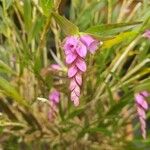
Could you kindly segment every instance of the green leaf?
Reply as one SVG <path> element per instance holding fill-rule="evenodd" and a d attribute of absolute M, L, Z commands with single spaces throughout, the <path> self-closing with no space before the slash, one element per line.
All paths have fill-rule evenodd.
<path fill-rule="evenodd" d="M 16 72 L 12 70 L 9 66 L 2 61 L 0 59 L 0 72 L 13 74 L 16 75 Z"/>
<path fill-rule="evenodd" d="M 43 12 L 45 16 L 49 16 L 51 12 L 54 5 L 54 4 L 53 0 L 40 0 L 42 9 L 43 9 Z"/>
<path fill-rule="evenodd" d="M 78 109 L 70 113 L 67 118 L 68 119 L 75 118 L 73 117 L 77 116 L 85 110 L 83 108 L 79 108 L 81 109 Z"/>
<path fill-rule="evenodd" d="M 63 17 L 58 14 L 53 12 L 52 14 L 54 18 L 59 25 L 66 35 L 72 35 L 80 33 L 79 32 L 79 30 L 77 26 L 64 17 Z"/>
<path fill-rule="evenodd" d="M 136 35 L 138 33 L 134 31 L 129 31 L 131 32 L 125 32 L 118 35 L 114 38 L 109 40 L 104 41 L 103 46 L 102 44 L 102 48 L 106 49 L 104 48 L 110 48 L 115 45 L 127 40 L 132 37 Z"/>
<path fill-rule="evenodd" d="M 140 85 L 135 86 L 135 91 L 138 92 L 145 90 L 146 90 L 150 91 L 150 79 L 148 79 L 142 83 L 138 84 Z"/>
<path fill-rule="evenodd" d="M 100 127 L 95 127 L 91 128 L 85 129 L 85 132 L 94 133 L 98 132 L 103 133 L 106 135 L 110 136 L 111 135 L 111 131 L 107 130 L 106 128 Z"/>
<path fill-rule="evenodd" d="M 136 26 L 137 25 L 141 24 L 141 22 L 137 22 L 133 23 L 126 23 L 110 24 L 104 24 L 93 26 L 89 28 L 84 32 L 89 33 L 96 36 L 100 36 L 102 37 L 107 36 L 114 35 L 118 33 L 126 31 Z"/>
<path fill-rule="evenodd" d="M 2 0 L 3 6 L 3 7 L 6 11 L 12 4 L 13 0 Z"/>
<path fill-rule="evenodd" d="M 133 99 L 131 93 L 130 93 L 125 97 L 127 98 L 122 98 L 118 103 L 113 105 L 106 114 L 106 116 L 113 116 L 118 115 L 118 114 L 127 104 L 131 103 L 132 99 Z M 131 100 L 128 100 L 129 99 Z"/>
<path fill-rule="evenodd" d="M 27 31 L 30 31 L 32 24 L 32 14 L 31 1 L 29 0 L 25 0 L 24 3 L 24 15 L 25 27 Z"/>
<path fill-rule="evenodd" d="M 4 94 L 10 97 L 19 104 L 26 106 L 26 107 L 29 106 L 28 104 L 21 96 L 17 91 L 8 81 L 1 77 L 0 78 L 0 89 L 4 91 Z"/>
<path fill-rule="evenodd" d="M 38 17 L 34 24 L 29 35 L 28 43 L 29 42 L 30 43 L 32 39 L 37 38 L 35 37 L 39 34 L 43 24 L 43 19 L 40 19 Z"/>
<path fill-rule="evenodd" d="M 113 98 L 113 95 L 111 89 L 107 83 L 106 86 L 106 90 L 107 90 L 110 102 L 110 105 L 114 105 L 115 101 Z"/>
<path fill-rule="evenodd" d="M 93 17 L 97 11 L 102 10 L 100 9 L 104 9 L 103 8 L 107 2 L 105 1 L 91 1 L 89 6 L 88 4 L 87 7 L 84 8 L 81 12 L 77 14 L 77 17 L 75 21 L 78 26 L 81 30 L 83 30 L 87 29 L 87 27 L 91 26 L 91 22 L 93 22 Z M 80 5 L 80 2 L 77 3 L 79 3 L 78 5 Z M 79 6 L 75 6 L 77 7 Z"/>

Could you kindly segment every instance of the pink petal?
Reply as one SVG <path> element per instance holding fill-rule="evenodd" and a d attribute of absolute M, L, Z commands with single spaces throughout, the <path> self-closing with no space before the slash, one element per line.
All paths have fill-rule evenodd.
<path fill-rule="evenodd" d="M 145 129 L 146 127 L 146 123 L 144 119 L 140 117 L 139 120 L 140 120 L 141 128 Z"/>
<path fill-rule="evenodd" d="M 75 94 L 79 97 L 80 95 L 80 87 L 77 85 L 74 90 L 73 90 Z"/>
<path fill-rule="evenodd" d="M 49 100 L 55 103 L 55 104 L 58 103 L 59 103 L 60 99 L 60 92 L 56 90 L 52 91 L 49 95 Z"/>
<path fill-rule="evenodd" d="M 71 93 L 71 101 L 78 100 L 79 100 L 79 98 L 73 90 Z"/>
<path fill-rule="evenodd" d="M 146 101 L 143 96 L 138 93 L 139 94 L 135 94 L 135 98 L 137 103 L 143 107 L 143 108 L 147 110 L 148 109 L 148 105 Z"/>
<path fill-rule="evenodd" d="M 143 37 L 150 39 L 150 30 L 146 30 L 144 34 L 143 33 Z"/>
<path fill-rule="evenodd" d="M 80 37 L 80 41 L 84 44 L 85 44 L 87 48 L 92 54 L 97 50 L 99 43 L 99 41 L 95 39 L 91 36 L 87 35 L 84 35 Z"/>
<path fill-rule="evenodd" d="M 68 70 L 68 77 L 70 77 L 70 78 L 74 76 L 77 72 L 78 70 L 76 66 L 72 65 Z"/>
<path fill-rule="evenodd" d="M 76 74 L 75 78 L 77 82 L 81 87 L 82 83 L 82 76 L 79 72 L 78 74 Z"/>
<path fill-rule="evenodd" d="M 78 86 L 74 78 L 72 79 L 71 79 L 69 88 L 71 91 L 77 86 Z"/>
<path fill-rule="evenodd" d="M 65 54 L 67 55 L 73 52 L 70 51 L 72 50 L 67 49 L 64 49 Z"/>
<path fill-rule="evenodd" d="M 63 47 L 65 51 L 65 54 L 69 54 L 69 51 L 74 52 L 75 48 L 76 48 L 79 42 L 78 38 L 75 36 L 70 36 L 66 38 L 63 43 Z"/>
<path fill-rule="evenodd" d="M 79 106 L 79 99 L 76 99 L 72 102 L 74 102 L 74 106 L 77 106 L 75 107 Z"/>
<path fill-rule="evenodd" d="M 78 68 L 79 69 L 83 72 L 87 71 L 86 70 L 86 64 L 84 60 L 83 59 L 79 59 L 76 61 L 76 65 Z"/>
<path fill-rule="evenodd" d="M 144 91 L 140 93 L 142 94 L 142 95 L 146 97 L 150 96 L 150 94 L 146 91 Z"/>
<path fill-rule="evenodd" d="M 91 44 L 89 47 L 89 50 L 93 55 L 95 52 L 98 48 L 99 42 L 97 41 L 95 41 L 92 43 Z"/>
<path fill-rule="evenodd" d="M 62 69 L 58 64 L 51 64 L 51 69 L 54 71 L 58 71 Z"/>
<path fill-rule="evenodd" d="M 146 115 L 144 110 L 142 108 L 138 107 L 137 110 L 139 116 L 145 119 L 146 119 Z"/>
<path fill-rule="evenodd" d="M 87 49 L 85 45 L 81 43 L 80 42 L 76 49 L 77 54 L 81 57 L 84 58 L 85 57 L 87 53 Z"/>
<path fill-rule="evenodd" d="M 66 57 L 66 63 L 69 64 L 70 64 L 76 59 L 77 55 L 72 53 L 69 53 Z"/>
<path fill-rule="evenodd" d="M 95 39 L 88 35 L 83 35 L 80 37 L 80 41 L 87 46 L 87 49 L 95 40 Z"/>
<path fill-rule="evenodd" d="M 142 133 L 143 139 L 146 139 L 146 130 L 143 130 Z"/>

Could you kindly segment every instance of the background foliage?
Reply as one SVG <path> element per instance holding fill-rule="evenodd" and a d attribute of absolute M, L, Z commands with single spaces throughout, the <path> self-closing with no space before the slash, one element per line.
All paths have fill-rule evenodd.
<path fill-rule="evenodd" d="M 69 1 L 65 0 L 23 0 L 1 0 L 0 3 L 0 112 L 0 139 L 1 147 L 6 150 L 27 149 L 35 149 L 39 150 L 48 149 L 96 149 L 109 150 L 138 149 L 148 150 L 150 146 L 150 138 L 148 129 L 148 136 L 146 140 L 142 140 L 139 129 L 139 123 L 136 117 L 136 112 L 134 106 L 134 93 L 143 90 L 150 91 L 150 41 L 142 36 L 143 32 L 150 27 L 150 4 L 149 0 L 76 0 Z M 103 45 L 99 49 L 94 56 L 88 56 L 86 61 L 88 65 L 88 69 L 84 76 L 84 83 L 80 100 L 80 106 L 75 108 L 69 99 L 68 82 L 64 60 L 64 54 L 61 46 L 62 41 L 67 35 L 79 33 L 79 31 L 87 33 L 102 41 Z M 61 101 L 58 107 L 58 111 L 54 121 L 48 121 L 48 111 L 51 109 L 48 104 L 38 100 L 38 97 L 48 99 L 49 91 L 55 88 L 61 92 Z M 62 66 L 63 70 L 59 72 L 51 72 L 50 67 L 51 63 L 57 63 Z"/>

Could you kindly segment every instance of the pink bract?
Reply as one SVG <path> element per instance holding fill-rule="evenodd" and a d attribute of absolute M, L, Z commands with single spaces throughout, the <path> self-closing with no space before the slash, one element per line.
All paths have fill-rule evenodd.
<path fill-rule="evenodd" d="M 146 137 L 146 120 L 145 122 L 146 116 L 146 110 L 148 110 L 148 105 L 147 100 L 146 100 L 149 95 L 150 97 L 150 95 L 147 91 L 143 91 L 135 94 L 135 99 L 136 103 L 137 111 L 139 118 L 139 119 L 141 126 L 142 135 L 145 140 Z"/>
<path fill-rule="evenodd" d="M 57 64 L 51 64 L 51 68 L 55 71 L 58 71 L 62 69 L 61 66 L 60 66 Z"/>
<path fill-rule="evenodd" d="M 99 42 L 99 41 L 88 35 L 83 35 L 80 37 L 80 41 L 84 44 L 85 44 L 88 50 L 93 54 L 96 50 L 98 48 Z"/>
<path fill-rule="evenodd" d="M 59 103 L 60 99 L 60 92 L 56 90 L 52 91 L 49 95 L 49 100 L 56 104 Z"/>
<path fill-rule="evenodd" d="M 69 53 L 71 54 L 66 55 L 66 62 L 67 64 L 71 64 L 77 57 L 77 55 L 73 53 Z"/>
<path fill-rule="evenodd" d="M 76 64 L 77 67 L 80 71 L 85 72 L 86 70 L 86 65 L 85 60 L 81 59 L 77 59 Z"/>
<path fill-rule="evenodd" d="M 150 39 L 150 30 L 146 30 L 143 35 L 144 37 Z"/>
<path fill-rule="evenodd" d="M 54 91 L 50 92 L 49 97 L 50 104 L 51 108 L 48 113 L 48 117 L 51 122 L 54 118 L 55 114 L 57 110 L 57 105 L 60 101 L 60 92 L 56 90 L 52 90 Z"/>
<path fill-rule="evenodd" d="M 146 101 L 145 100 L 144 96 L 140 95 L 142 94 L 137 93 L 136 95 L 135 93 L 136 102 L 142 106 L 140 107 L 142 107 L 147 110 L 148 109 L 148 105 Z"/>
<path fill-rule="evenodd" d="M 64 45 L 64 49 L 67 55 L 69 52 L 74 52 L 74 51 L 76 48 L 78 44 L 78 42 L 79 42 L 77 37 L 75 36 L 69 36 L 71 37 L 67 37 L 65 40 Z"/>
<path fill-rule="evenodd" d="M 68 77 L 70 78 L 74 76 L 77 72 L 78 70 L 76 66 L 72 65 L 68 70 Z"/>
<path fill-rule="evenodd" d="M 80 42 L 79 41 L 77 48 L 76 46 L 76 51 L 79 56 L 83 58 L 86 57 L 87 51 L 87 49 L 85 45 Z"/>

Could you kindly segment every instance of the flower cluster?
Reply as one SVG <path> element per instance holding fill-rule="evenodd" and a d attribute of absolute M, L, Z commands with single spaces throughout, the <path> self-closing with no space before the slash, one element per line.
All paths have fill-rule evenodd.
<path fill-rule="evenodd" d="M 49 120 L 52 120 L 54 117 L 57 110 L 57 105 L 60 101 L 60 92 L 56 90 L 54 90 L 49 94 L 49 98 L 51 109 L 49 112 L 48 116 Z"/>
<path fill-rule="evenodd" d="M 66 63 L 68 66 L 68 76 L 70 80 L 70 84 L 69 89 L 71 92 L 71 99 L 73 102 L 75 106 L 77 106 L 79 105 L 79 101 L 80 91 L 82 83 L 82 75 L 86 70 L 87 69 L 85 59 L 86 56 L 88 51 L 93 54 L 96 50 L 98 48 L 99 42 L 99 41 L 88 35 L 83 35 L 79 37 L 77 36 L 70 36 L 65 39 L 63 43 L 63 46 L 66 58 Z"/>
<path fill-rule="evenodd" d="M 139 119 L 141 126 L 142 135 L 145 140 L 146 136 L 146 120 L 145 122 L 146 118 L 146 113 L 145 113 L 147 109 L 148 111 L 148 104 L 146 100 L 146 98 L 150 96 L 150 94 L 148 92 L 144 91 L 140 92 L 135 94 L 135 99 L 136 103 L 137 111 L 139 118 Z"/>

